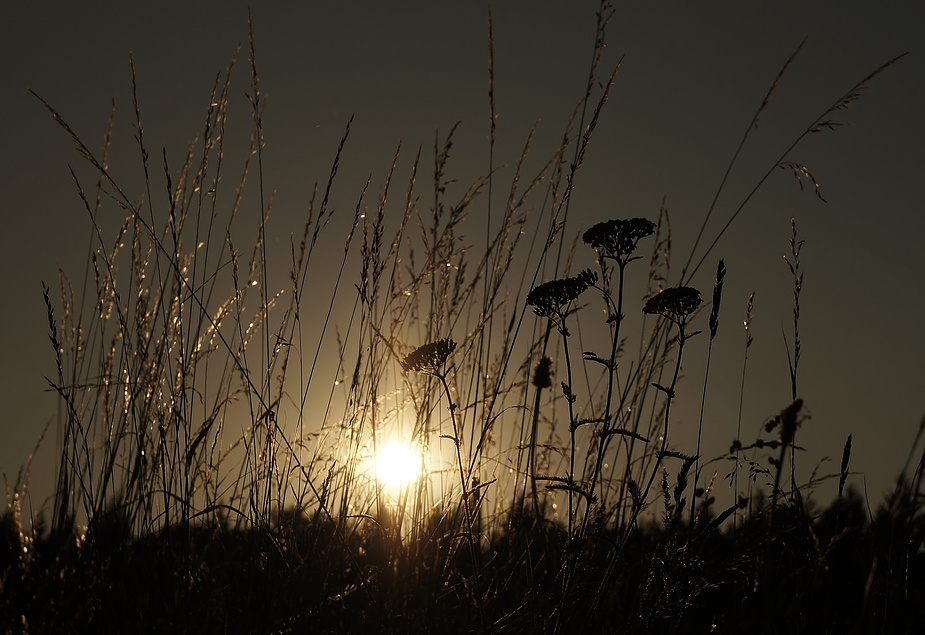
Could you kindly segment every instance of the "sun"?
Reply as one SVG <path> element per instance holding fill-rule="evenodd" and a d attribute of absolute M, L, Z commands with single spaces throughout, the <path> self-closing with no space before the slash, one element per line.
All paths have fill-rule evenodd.
<path fill-rule="evenodd" d="M 422 458 L 419 448 L 405 443 L 393 442 L 384 446 L 377 452 L 374 463 L 377 479 L 384 485 L 390 488 L 398 489 L 407 486 L 421 475 L 422 469 Z"/>

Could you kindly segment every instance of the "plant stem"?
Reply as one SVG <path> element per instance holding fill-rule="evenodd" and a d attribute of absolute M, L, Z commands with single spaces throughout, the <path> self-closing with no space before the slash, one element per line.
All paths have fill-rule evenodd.
<path fill-rule="evenodd" d="M 470 505 L 467 481 L 461 453 L 459 431 L 456 416 L 457 405 L 453 400 L 445 375 L 441 374 L 436 374 L 442 385 L 448 401 L 448 408 L 450 413 L 453 430 L 453 440 L 455 448 L 461 488 L 461 494 L 467 526 L 466 535 L 473 567 L 474 583 L 475 587 L 474 592 L 480 616 L 480 621 L 484 629 L 485 618 L 480 585 L 479 559 L 473 534 L 473 513 Z"/>

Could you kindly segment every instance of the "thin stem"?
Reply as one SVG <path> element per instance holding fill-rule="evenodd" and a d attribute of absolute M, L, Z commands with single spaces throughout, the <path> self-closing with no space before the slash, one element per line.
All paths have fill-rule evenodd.
<path fill-rule="evenodd" d="M 685 323 L 681 321 L 678 325 L 680 331 L 677 339 L 679 344 L 677 360 L 671 384 L 666 393 L 666 401 L 662 442 L 661 446 L 647 483 L 638 500 L 634 503 L 633 512 L 625 528 L 619 543 L 611 553 L 608 565 L 605 571 L 586 617 L 586 624 L 590 622 L 591 617 L 599 606 L 604 594 L 607 584 L 615 569 L 618 560 L 623 550 L 643 508 L 646 499 L 661 465 L 667 447 L 670 421 L 670 410 L 681 365 L 684 345 L 687 338 L 685 334 Z"/>
<path fill-rule="evenodd" d="M 567 384 L 568 390 L 566 394 L 566 400 L 568 404 L 568 413 L 570 437 L 570 445 L 569 468 L 568 476 L 570 483 L 574 484 L 575 462 L 575 438 L 576 430 L 574 414 L 574 396 L 572 390 L 573 375 L 568 342 L 569 333 L 565 325 L 565 319 L 563 316 L 561 332 L 563 336 L 563 345 L 567 371 Z M 573 538 L 573 533 L 574 513 L 573 506 L 574 494 L 570 488 L 568 494 L 568 537 L 569 543 Z"/>
<path fill-rule="evenodd" d="M 705 404 L 710 367 L 712 350 L 713 338 L 711 337 L 709 342 L 707 360 L 706 360 L 702 395 L 698 427 L 696 451 L 695 453 L 694 476 L 691 493 L 690 516 L 690 527 L 692 532 L 695 518 L 695 504 L 697 488 L 701 471 L 700 466 L 700 460 L 702 440 L 703 422 Z"/>
<path fill-rule="evenodd" d="M 602 478 L 603 462 L 605 453 L 609 444 L 609 432 L 616 417 L 612 414 L 613 402 L 613 394 L 616 381 L 616 361 L 619 345 L 621 325 L 623 321 L 624 277 L 626 262 L 617 259 L 619 271 L 616 310 L 614 317 L 615 324 L 610 355 L 608 362 L 608 384 L 604 414 L 604 421 L 600 431 L 599 450 L 590 482 L 589 495 L 593 498 L 598 480 Z M 586 507 L 586 510 L 579 536 L 584 536 L 590 517 L 591 504 Z M 612 306 L 613 300 L 605 294 L 608 301 Z"/>
<path fill-rule="evenodd" d="M 470 504 L 466 473 L 463 463 L 460 445 L 460 438 L 456 414 L 458 406 L 453 400 L 449 387 L 444 374 L 435 374 L 443 386 L 448 402 L 448 408 L 450 413 L 453 430 L 453 440 L 455 448 L 461 488 L 461 493 L 467 525 L 467 539 L 474 572 L 475 594 L 480 616 L 480 620 L 484 628 L 485 620 L 484 610 L 480 588 L 480 581 L 479 560 L 473 534 L 473 514 Z"/>
<path fill-rule="evenodd" d="M 744 392 L 748 358 L 748 350 L 752 343 L 753 339 L 750 332 L 750 328 L 753 311 L 755 293 L 753 291 L 747 303 L 746 318 L 744 322 L 745 336 L 745 348 L 743 362 L 742 378 L 740 386 L 740 390 L 737 423 L 737 429 L 735 443 L 735 462 L 733 472 L 733 480 L 734 502 L 738 502 L 739 493 L 738 488 L 739 450 L 741 446 L 741 434 L 742 414 L 744 402 Z M 733 515 L 733 532 L 735 535 L 737 528 L 738 510 Z"/>

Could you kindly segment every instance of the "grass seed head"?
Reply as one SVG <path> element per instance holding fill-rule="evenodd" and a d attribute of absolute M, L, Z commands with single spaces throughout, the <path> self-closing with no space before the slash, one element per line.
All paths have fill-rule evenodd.
<path fill-rule="evenodd" d="M 552 384 L 552 376 L 551 369 L 552 361 L 549 357 L 543 356 L 538 362 L 534 370 L 532 381 L 533 386 L 541 389 L 550 387 Z"/>

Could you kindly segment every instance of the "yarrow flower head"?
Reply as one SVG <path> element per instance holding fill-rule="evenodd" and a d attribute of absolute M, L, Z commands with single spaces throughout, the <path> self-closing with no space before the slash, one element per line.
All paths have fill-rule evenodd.
<path fill-rule="evenodd" d="M 701 294 L 697 289 L 682 286 L 665 289 L 647 301 L 643 309 L 644 313 L 661 315 L 672 321 L 682 328 L 690 315 L 699 308 L 702 302 Z"/>
<path fill-rule="evenodd" d="M 587 230 L 583 236 L 583 241 L 598 250 L 601 258 L 609 258 L 616 260 L 624 265 L 628 262 L 638 243 L 641 238 L 654 234 L 656 227 L 655 223 L 645 218 L 634 218 L 630 219 L 616 219 L 598 223 Z"/>
<path fill-rule="evenodd" d="M 447 359 L 457 346 L 456 342 L 449 338 L 447 338 L 420 346 L 405 357 L 401 363 L 403 368 L 407 372 L 417 372 L 430 375 L 440 375 Z"/>
<path fill-rule="evenodd" d="M 575 276 L 546 282 L 536 287 L 528 294 L 526 302 L 528 306 L 532 306 L 535 314 L 541 317 L 563 317 L 563 309 L 578 297 L 590 286 L 597 282 L 598 274 L 587 268 Z"/>

